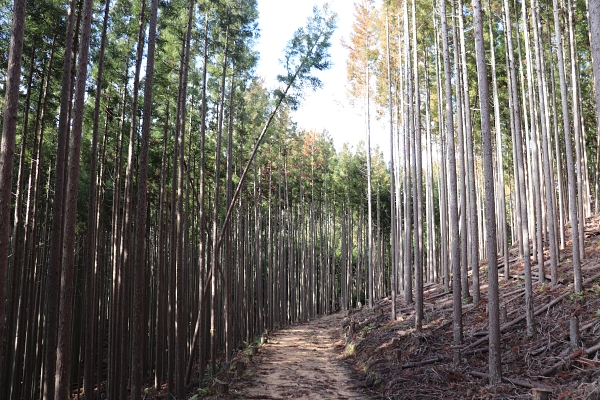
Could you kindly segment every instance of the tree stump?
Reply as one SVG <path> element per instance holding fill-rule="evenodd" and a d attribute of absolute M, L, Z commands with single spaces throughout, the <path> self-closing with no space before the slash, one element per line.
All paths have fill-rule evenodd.
<path fill-rule="evenodd" d="M 222 382 L 217 382 L 217 389 L 219 394 L 228 394 L 229 384 Z"/>
<path fill-rule="evenodd" d="M 547 390 L 548 389 L 537 388 L 533 388 L 532 390 L 533 400 L 549 400 L 550 398 L 551 391 Z"/>
<path fill-rule="evenodd" d="M 570 321 L 570 344 L 572 349 L 575 350 L 579 348 L 580 336 L 579 323 L 579 319 L 575 316 L 571 316 Z"/>
<path fill-rule="evenodd" d="M 454 349 L 453 352 L 453 362 L 455 366 L 459 366 L 461 362 L 461 354 L 459 349 Z"/>
<path fill-rule="evenodd" d="M 241 361 L 237 361 L 236 364 L 236 377 L 242 377 L 245 370 L 245 363 Z"/>

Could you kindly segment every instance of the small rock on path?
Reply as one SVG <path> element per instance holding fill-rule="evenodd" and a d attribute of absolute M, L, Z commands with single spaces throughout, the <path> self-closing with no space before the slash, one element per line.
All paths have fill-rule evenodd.
<path fill-rule="evenodd" d="M 339 334 L 340 324 L 343 316 L 340 312 L 305 323 L 294 325 L 270 334 L 268 343 L 262 346 L 259 353 L 247 367 L 244 377 L 236 380 L 230 385 L 230 394 L 246 399 L 366 399 L 370 397 L 360 390 L 361 383 L 350 378 L 350 372 L 338 359 L 340 352 L 335 350 L 336 344 L 340 346 Z"/>

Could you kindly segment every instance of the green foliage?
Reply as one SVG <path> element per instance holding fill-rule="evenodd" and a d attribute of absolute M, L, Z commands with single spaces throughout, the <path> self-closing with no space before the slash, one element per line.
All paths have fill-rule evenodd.
<path fill-rule="evenodd" d="M 282 62 L 286 70 L 286 74 L 277 76 L 278 81 L 282 83 L 287 89 L 279 89 L 275 91 L 275 97 L 286 101 L 292 110 L 297 109 L 306 89 L 314 90 L 322 86 L 321 81 L 313 74 L 313 70 L 321 71 L 329 68 L 331 64 L 328 50 L 331 45 L 330 40 L 336 27 L 337 15 L 331 12 L 327 4 L 321 9 L 315 6 L 313 10 L 313 16 L 309 18 L 305 28 L 300 28 L 294 33 L 293 37 L 287 44 Z"/>

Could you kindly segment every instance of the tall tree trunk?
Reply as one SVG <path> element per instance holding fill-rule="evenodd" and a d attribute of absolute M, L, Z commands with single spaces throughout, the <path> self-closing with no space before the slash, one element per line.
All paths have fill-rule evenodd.
<path fill-rule="evenodd" d="M 569 216 L 571 228 L 572 244 L 572 256 L 574 272 L 574 290 L 577 294 L 582 291 L 581 260 L 579 248 L 580 248 L 579 226 L 577 214 L 577 199 L 576 192 L 577 178 L 575 174 L 571 133 L 571 123 L 568 104 L 568 93 L 566 81 L 565 63 L 563 51 L 563 45 L 559 15 L 558 0 L 553 0 L 555 39 L 557 50 L 562 110 L 565 145 L 569 203 Z"/>
<path fill-rule="evenodd" d="M 438 128 L 440 139 L 441 152 L 439 161 L 441 172 L 439 182 L 440 224 L 440 247 L 441 251 L 440 258 L 440 263 L 443 267 L 443 273 L 444 285 L 446 292 L 450 291 L 450 271 L 449 250 L 450 248 L 448 235 L 449 231 L 448 194 L 447 173 L 447 153 L 446 134 L 444 124 L 444 120 L 443 103 L 444 99 L 442 85 L 442 70 L 439 52 L 440 47 L 439 44 L 438 34 L 436 34 L 436 72 L 436 83 L 438 98 L 438 113 L 439 119 Z M 434 26 L 437 26 L 437 20 L 434 19 Z"/>
<path fill-rule="evenodd" d="M 373 248 L 372 225 L 372 204 L 371 161 L 370 127 L 370 94 L 369 79 L 370 73 L 369 68 L 367 65 L 366 74 L 366 107 L 367 111 L 366 118 L 366 134 L 367 148 L 366 147 L 367 154 L 366 156 L 367 160 L 367 182 L 368 222 L 368 268 L 367 266 L 368 280 L 369 308 L 373 308 L 374 285 L 373 278 L 374 280 L 373 265 Z"/>
<path fill-rule="evenodd" d="M 538 121 L 535 104 L 536 96 L 533 88 L 535 79 L 533 71 L 533 65 L 530 44 L 529 26 L 527 22 L 527 17 L 526 2 L 522 2 L 522 12 L 524 37 L 526 56 L 527 82 L 527 99 L 529 104 L 530 118 L 530 140 L 528 140 L 531 144 L 531 173 L 528 178 L 533 190 L 533 201 L 535 213 L 535 220 L 534 227 L 536 232 L 533 242 L 534 254 L 537 255 L 537 263 L 540 270 L 543 271 L 544 258 L 543 253 L 543 227 L 541 191 L 539 155 L 539 149 L 538 130 L 537 123 Z M 539 274 L 539 279 L 544 279 L 544 273 Z"/>
<path fill-rule="evenodd" d="M 463 107 L 464 103 L 462 86 L 466 77 L 462 76 L 460 65 L 458 37 L 459 35 L 456 23 L 454 0 L 452 3 L 452 26 L 454 53 L 454 71 L 456 86 L 456 120 L 457 130 L 456 134 L 458 141 L 458 158 L 460 161 L 461 172 L 458 177 L 459 209 L 459 231 L 460 259 L 461 273 L 460 277 L 461 281 L 461 291 L 463 299 L 469 299 L 468 260 L 467 209 L 466 168 L 466 161 L 464 133 L 465 128 L 464 115 L 466 111 Z"/>
<path fill-rule="evenodd" d="M 24 33 L 26 0 L 15 0 L 14 4 L 9 49 L 8 68 L 6 74 L 6 86 L 5 103 L 3 119 L 2 138 L 0 145 L 0 227 L 0 275 L 0 360 L 5 360 L 4 344 L 6 328 L 8 324 L 5 320 L 6 310 L 7 275 L 9 256 L 9 241 L 10 217 L 14 156 L 18 115 L 19 91 Z M 3 368 L 3 361 L 0 361 L 0 379 L 6 374 Z M 6 394 L 7 386 L 0 394 Z"/>
<path fill-rule="evenodd" d="M 29 118 L 31 103 L 32 84 L 34 72 L 36 48 L 32 47 L 29 66 L 23 115 L 21 145 L 17 175 L 14 212 L 9 248 L 11 248 L 12 267 L 7 278 L 7 284 L 6 303 L 16 305 L 8 308 L 6 318 L 6 337 L 15 337 L 13 350 L 7 348 L 6 358 L 2 361 L 7 365 L 4 375 L 0 375 L 0 387 L 10 388 L 10 376 L 14 359 L 18 356 L 17 349 L 19 345 L 19 337 L 16 336 L 22 309 L 25 303 L 25 278 L 26 271 L 21 260 L 22 234 L 23 221 L 21 217 L 23 210 L 24 171 L 27 145 L 27 139 L 29 128 Z M 12 178 L 9 185 L 12 187 Z M 14 145 L 13 147 L 13 159 L 14 157 Z"/>
<path fill-rule="evenodd" d="M 204 330 L 201 326 L 203 318 L 206 314 L 205 293 L 207 289 L 204 282 L 205 270 L 206 269 L 205 256 L 206 249 L 205 244 L 205 217 L 204 213 L 205 193 L 205 146 L 206 124 L 206 114 L 207 106 L 206 102 L 207 74 L 208 46 L 208 35 L 209 23 L 208 12 L 205 16 L 203 46 L 203 63 L 202 76 L 201 99 L 202 109 L 201 107 L 200 146 L 200 167 L 199 222 L 200 226 L 199 261 L 200 268 L 199 293 L 201 301 L 195 326 L 191 349 L 186 375 L 185 384 L 189 383 L 191 368 L 191 364 L 194 359 L 194 354 L 199 343 L 203 343 L 206 341 L 202 333 Z M 204 353 L 201 349 L 199 358 L 200 364 L 199 373 L 201 386 L 203 380 L 206 363 L 204 357 Z"/>
<path fill-rule="evenodd" d="M 433 162 L 433 154 L 432 123 L 430 107 L 431 101 L 430 79 L 428 73 L 428 57 L 425 57 L 426 83 L 426 99 L 425 103 L 426 123 L 426 147 L 427 151 L 426 170 L 426 210 L 427 232 L 427 276 L 428 282 L 437 282 L 439 277 L 438 273 L 437 252 L 437 240 L 436 225 L 434 207 L 434 201 L 435 195 L 434 191 Z"/>
<path fill-rule="evenodd" d="M 69 3 L 67 22 L 67 35 L 65 41 L 65 53 L 61 86 L 60 109 L 57 135 L 58 139 L 56 157 L 55 180 L 51 243 L 50 247 L 51 251 L 50 262 L 46 279 L 45 310 L 45 353 L 43 379 L 43 400 L 48 400 L 55 397 L 55 387 L 58 315 L 59 295 L 63 240 L 65 188 L 65 172 L 67 168 L 67 153 L 69 130 L 69 112 L 71 100 L 71 68 L 72 56 L 74 52 L 73 39 L 74 21 L 76 2 L 72 0 Z"/>
<path fill-rule="evenodd" d="M 142 0 L 138 30 L 138 36 L 135 73 L 133 83 L 131 121 L 129 133 L 129 138 L 127 160 L 125 175 L 124 202 L 124 208 L 121 227 L 120 250 L 122 283 L 120 289 L 123 296 L 120 301 L 120 344 L 121 348 L 120 357 L 117 367 L 117 376 L 119 397 L 126 396 L 130 358 L 131 339 L 130 335 L 131 321 L 131 304 L 133 298 L 131 290 L 132 272 L 131 268 L 133 251 L 133 236 L 132 227 L 133 199 L 134 149 L 135 140 L 138 129 L 137 124 L 138 110 L 139 88 L 145 38 L 146 18 L 145 12 L 146 8 L 146 0 Z"/>
<path fill-rule="evenodd" d="M 463 81 L 462 87 L 463 91 L 465 126 L 466 175 L 467 179 L 466 186 L 468 203 L 467 212 L 469 226 L 468 231 L 469 244 L 468 263 L 472 270 L 473 288 L 473 303 L 478 304 L 480 297 L 479 268 L 479 240 L 477 203 L 476 196 L 476 186 L 473 145 L 473 132 L 471 116 L 470 93 L 467 65 L 467 53 L 465 43 L 465 35 L 463 9 L 463 5 L 462 0 L 459 0 L 459 8 L 458 12 L 461 55 L 461 62 Z"/>
<path fill-rule="evenodd" d="M 523 141 L 521 131 L 521 111 L 518 96 L 518 89 L 514 58 L 512 39 L 512 23 L 510 18 L 508 0 L 504 0 L 505 19 L 507 38 L 509 61 L 510 94 L 512 98 L 514 125 L 514 143 L 515 147 L 517 171 L 515 171 L 518 188 L 517 196 L 519 197 L 521 229 L 521 236 L 523 244 L 523 255 L 525 282 L 525 310 L 528 336 L 533 334 L 533 298 L 530 259 L 528 217 L 526 199 L 525 176 L 522 145 Z"/>
<path fill-rule="evenodd" d="M 232 289 L 233 279 L 233 250 L 231 221 L 227 221 L 228 231 L 226 235 L 225 264 L 225 314 L 226 360 L 231 361 L 233 346 L 233 307 L 232 303 L 233 299 Z M 227 149 L 227 164 L 226 187 L 226 206 L 229 207 L 232 201 L 232 196 L 233 158 L 233 117 L 234 107 L 235 76 L 232 71 L 230 89 L 228 128 Z"/>
<path fill-rule="evenodd" d="M 408 2 L 404 1 L 404 28 L 406 85 L 406 104 L 404 118 L 404 220 L 405 224 L 404 229 L 404 293 L 405 303 L 410 304 L 413 300 L 412 293 L 413 289 L 412 272 L 412 248 L 413 244 L 412 233 L 412 221 L 411 204 L 411 200 L 416 201 L 416 199 L 411 198 L 410 192 L 411 182 L 411 145 L 410 141 L 411 133 L 414 128 L 413 121 L 414 111 L 412 97 L 413 99 L 413 88 L 411 56 L 410 45 L 410 38 L 408 15 Z"/>
<path fill-rule="evenodd" d="M 56 365 L 55 400 L 67 398 L 69 391 L 69 375 L 71 364 L 71 342 L 72 332 L 71 325 L 72 321 L 75 245 L 75 233 L 77 213 L 77 201 L 82 129 L 83 128 L 84 98 L 86 89 L 87 67 L 90 43 L 92 12 L 92 0 L 85 0 L 83 11 L 83 19 L 78 58 L 77 75 L 77 84 L 75 92 L 72 132 L 70 144 L 67 195 L 65 213 L 65 225 L 61 279 L 58 336 L 58 344 Z"/>
<path fill-rule="evenodd" d="M 94 110 L 94 116 L 92 132 L 92 150 L 90 172 L 90 182 L 88 202 L 87 235 L 87 256 L 87 264 L 85 280 L 86 328 L 85 332 L 84 371 L 84 393 L 93 393 L 94 377 L 94 339 L 97 332 L 96 326 L 96 321 L 94 317 L 94 286 L 96 270 L 96 238 L 97 234 L 96 229 L 96 185 L 97 153 L 99 120 L 103 82 L 104 61 L 109 12 L 110 6 L 110 0 L 106 0 L 105 6 L 99 57 Z"/>
<path fill-rule="evenodd" d="M 158 0 L 152 0 L 151 6 L 148 39 L 148 48 L 144 94 L 143 117 L 139 161 L 136 214 L 135 255 L 133 269 L 133 293 L 134 299 L 133 308 L 131 380 L 131 399 L 140 400 L 143 380 L 142 375 L 143 370 L 142 363 L 142 358 L 144 339 L 146 335 L 146 324 L 143 309 L 145 303 L 144 292 L 144 281 L 146 234 L 147 197 L 148 185 L 148 157 L 152 110 L 152 102 L 154 75 L 154 64 L 156 39 Z"/>
<path fill-rule="evenodd" d="M 180 85 L 180 102 L 178 119 L 179 137 L 179 143 L 174 144 L 179 146 L 179 156 L 178 161 L 176 211 L 177 216 L 176 223 L 177 246 L 176 255 L 176 289 L 177 295 L 175 311 L 176 315 L 175 348 L 175 393 L 178 398 L 183 398 L 185 390 L 184 386 L 185 374 L 185 356 L 187 340 L 187 325 L 185 321 L 186 299 L 185 280 L 185 254 L 184 250 L 186 218 L 183 205 L 184 199 L 185 151 L 185 139 L 187 115 L 187 89 L 190 54 L 191 33 L 195 2 L 190 1 L 189 8 L 186 39 L 183 46 L 183 67 Z"/>
<path fill-rule="evenodd" d="M 215 173 L 213 215 L 212 240 L 213 240 L 211 266 L 212 276 L 211 291 L 212 289 L 211 322 L 211 370 L 213 377 L 216 373 L 217 335 L 216 337 L 217 323 L 217 264 L 219 260 L 218 237 L 220 192 L 219 194 L 220 181 L 221 143 L 224 113 L 225 95 L 226 91 L 225 82 L 228 61 L 229 29 L 228 25 L 226 33 L 224 56 L 221 80 L 221 93 L 219 105 L 218 124 L 218 130 L 216 139 L 215 162 Z"/>
<path fill-rule="evenodd" d="M 495 207 L 493 162 L 489 100 L 489 94 L 485 46 L 483 32 L 483 20 L 480 0 L 473 0 L 473 9 L 475 36 L 476 57 L 481 115 L 481 133 L 483 145 L 483 157 L 486 197 L 485 202 L 488 267 L 488 297 L 489 319 L 489 369 L 490 383 L 497 386 L 502 380 L 500 338 L 498 273 L 497 262 L 496 220 Z"/>
<path fill-rule="evenodd" d="M 540 27 L 539 4 L 534 0 L 531 7 L 533 20 L 534 34 L 534 40 L 536 51 L 536 73 L 538 77 L 538 86 L 540 105 L 540 122 L 542 134 L 542 139 L 543 169 L 546 200 L 546 215 L 548 234 L 551 278 L 552 285 L 556 284 L 558 256 L 556 245 L 556 235 L 554 202 L 554 193 L 551 175 L 553 172 L 552 165 L 550 161 L 548 133 L 547 118 L 547 99 L 548 97 L 544 83 L 545 79 L 544 66 Z M 544 283 L 545 279 L 543 256 L 542 257 L 542 262 L 539 266 L 539 281 Z"/>
<path fill-rule="evenodd" d="M 589 14 L 590 36 L 594 78 L 596 115 L 597 121 L 597 126 L 600 127 L 600 104 L 600 0 L 589 0 L 589 6 L 588 4 Z M 598 213 L 598 201 L 600 198 L 599 187 L 600 189 L 600 162 L 597 158 L 596 167 L 595 202 L 594 212 Z M 597 150 L 597 156 L 600 157 L 600 150 Z M 600 134 L 598 134 L 598 138 L 600 139 Z"/>
<path fill-rule="evenodd" d="M 494 112 L 494 127 L 496 138 L 496 177 L 495 177 L 497 197 L 496 214 L 498 218 L 497 222 L 498 234 L 502 237 L 497 241 L 502 249 L 501 253 L 504 259 L 504 279 L 508 282 L 509 274 L 509 261 L 508 238 L 506 223 L 507 218 L 506 213 L 506 199 L 504 175 L 503 161 L 504 155 L 502 149 L 502 134 L 500 116 L 501 111 L 500 108 L 498 94 L 498 86 L 496 68 L 495 48 L 494 45 L 495 41 L 491 15 L 488 15 L 488 26 L 490 37 L 491 70 L 493 94 Z M 488 9 L 490 4 L 488 0 Z"/>
<path fill-rule="evenodd" d="M 412 23 L 413 45 L 413 58 L 414 72 L 413 76 L 415 105 L 414 118 L 415 129 L 414 130 L 414 141 L 415 177 L 414 184 L 416 195 L 414 198 L 416 203 L 415 224 L 414 256 L 415 272 L 415 325 L 417 330 L 422 329 L 423 311 L 423 223 L 423 211 L 422 207 L 423 203 L 422 194 L 422 162 L 421 139 L 421 116 L 420 111 L 421 105 L 420 98 L 418 58 L 417 26 L 416 17 L 416 1 L 412 0 Z"/>
<path fill-rule="evenodd" d="M 392 298 L 391 311 L 392 322 L 396 320 L 396 302 L 397 274 L 396 231 L 395 179 L 394 148 L 394 128 L 393 121 L 392 98 L 391 72 L 390 59 L 389 26 L 388 15 L 386 10 L 386 38 L 388 95 L 389 128 L 390 132 L 390 192 L 391 198 L 390 202 L 391 224 L 391 257 L 392 265 L 391 269 L 392 277 L 392 287 L 391 294 Z M 357 298 L 360 302 L 360 284 L 357 291 Z"/>
<path fill-rule="evenodd" d="M 584 233 L 585 217 L 583 208 L 583 204 L 585 200 L 583 185 L 584 174 L 587 175 L 586 170 L 582 168 L 583 160 L 583 151 L 581 142 L 582 134 L 582 125 L 580 109 L 580 94 L 578 78 L 579 78 L 576 46 L 575 29 L 573 25 L 574 16 L 573 12 L 574 8 L 572 4 L 571 0 L 567 0 L 567 8 L 568 12 L 567 19 L 567 29 L 569 36 L 569 45 L 571 73 L 571 90 L 572 96 L 571 101 L 573 120 L 573 138 L 575 145 L 576 160 L 574 163 L 577 193 L 576 203 L 578 220 L 577 229 L 572 231 L 572 237 L 578 236 L 577 242 L 580 260 L 585 258 L 584 245 Z M 582 274 L 575 269 L 574 278 L 581 280 L 577 276 Z M 581 284 L 575 283 L 575 289 Z M 573 246 L 576 244 L 573 238 Z M 574 259 L 574 269 L 576 263 Z"/>
<path fill-rule="evenodd" d="M 446 136 L 447 154 L 449 171 L 448 172 L 448 200 L 450 221 L 449 222 L 450 254 L 452 266 L 453 282 L 452 280 L 453 296 L 453 326 L 454 344 L 457 345 L 461 344 L 463 340 L 461 287 L 460 253 L 458 222 L 457 180 L 456 171 L 456 161 L 454 143 L 454 119 L 452 107 L 453 102 L 452 97 L 452 89 L 450 59 L 448 39 L 448 30 L 446 12 L 446 0 L 440 0 L 440 8 L 444 66 L 445 84 L 446 124 Z"/>

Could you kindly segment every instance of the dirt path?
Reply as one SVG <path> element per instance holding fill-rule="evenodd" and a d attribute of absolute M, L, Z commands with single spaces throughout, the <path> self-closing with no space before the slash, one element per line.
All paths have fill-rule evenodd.
<path fill-rule="evenodd" d="M 335 350 L 336 342 L 340 347 L 339 328 L 343 316 L 339 313 L 334 315 L 326 316 L 310 322 L 293 326 L 271 334 L 268 343 L 263 346 L 258 354 L 247 368 L 244 376 L 231 384 L 230 393 L 245 399 L 364 399 L 369 397 L 359 390 L 360 384 L 350 378 L 350 372 L 338 359 L 339 350 Z"/>

